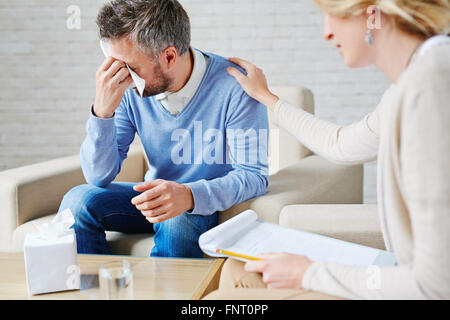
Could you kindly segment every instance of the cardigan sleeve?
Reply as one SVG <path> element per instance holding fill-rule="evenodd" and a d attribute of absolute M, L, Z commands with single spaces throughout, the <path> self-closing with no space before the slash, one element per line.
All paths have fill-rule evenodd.
<path fill-rule="evenodd" d="M 350 125 L 346 126 L 339 126 L 330 122 L 322 120 L 298 107 L 294 106 L 283 100 L 279 100 L 275 106 L 274 115 L 274 122 L 285 129 L 307 147 L 315 153 L 333 162 L 344 164 L 359 164 L 371 161 L 376 160 L 378 151 L 379 139 L 379 114 L 383 104 L 383 100 L 388 96 L 391 88 L 384 95 L 382 100 L 373 112 L 367 115 L 361 120 Z"/>
<path fill-rule="evenodd" d="M 353 299 L 450 299 L 450 171 L 450 109 L 448 105 L 450 81 L 446 74 L 439 78 L 435 76 L 429 79 L 420 78 L 420 87 L 405 88 L 396 101 L 399 107 L 395 120 L 399 134 L 394 143 L 399 143 L 399 175 L 400 189 L 409 214 L 404 219 L 405 226 L 409 224 L 413 235 L 411 260 L 394 267 L 354 267 L 321 262 L 315 262 L 305 273 L 303 281 L 304 288 Z"/>

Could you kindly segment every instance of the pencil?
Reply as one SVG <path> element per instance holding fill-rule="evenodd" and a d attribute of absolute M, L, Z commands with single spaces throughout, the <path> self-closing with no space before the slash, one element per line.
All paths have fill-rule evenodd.
<path fill-rule="evenodd" d="M 216 252 L 219 253 L 224 254 L 229 256 L 238 257 L 249 260 L 261 260 L 261 258 L 254 257 L 237 253 L 232 252 L 224 250 L 218 249 L 216 249 Z"/>

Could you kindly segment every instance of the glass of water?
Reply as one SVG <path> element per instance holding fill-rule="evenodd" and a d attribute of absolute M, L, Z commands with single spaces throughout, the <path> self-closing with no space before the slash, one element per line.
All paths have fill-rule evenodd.
<path fill-rule="evenodd" d="M 130 262 L 123 260 L 121 261 L 115 261 L 104 263 L 99 266 L 99 281 L 100 295 L 101 299 L 110 300 L 131 300 L 134 298 L 133 283 L 133 276 Z"/>

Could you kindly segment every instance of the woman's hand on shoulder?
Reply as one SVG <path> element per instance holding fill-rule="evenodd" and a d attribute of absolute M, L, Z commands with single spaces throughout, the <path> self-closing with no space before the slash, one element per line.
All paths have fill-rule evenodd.
<path fill-rule="evenodd" d="M 279 98 L 275 95 L 269 90 L 266 78 L 262 69 L 259 68 L 247 61 L 242 59 L 236 58 L 229 58 L 228 60 L 233 63 L 239 66 L 246 71 L 247 75 L 245 75 L 236 68 L 230 67 L 226 71 L 237 80 L 248 95 L 273 110 Z"/>

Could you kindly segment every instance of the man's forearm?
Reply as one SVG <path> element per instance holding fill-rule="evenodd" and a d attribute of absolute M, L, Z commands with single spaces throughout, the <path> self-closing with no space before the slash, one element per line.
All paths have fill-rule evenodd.
<path fill-rule="evenodd" d="M 229 172 L 226 176 L 210 180 L 201 180 L 185 184 L 191 189 L 194 200 L 194 208 L 191 213 L 202 215 L 210 215 L 218 211 L 223 211 L 235 205 L 252 198 L 265 194 L 267 190 L 268 180 L 267 176 L 250 170 L 235 169 Z"/>
<path fill-rule="evenodd" d="M 86 125 L 87 136 L 82 145 L 80 153 L 81 163 L 82 168 L 86 181 L 90 184 L 103 187 L 113 181 L 118 172 L 118 168 L 120 165 L 118 148 L 116 140 L 116 131 L 113 118 L 105 119 L 97 117 L 92 113 Z"/>

